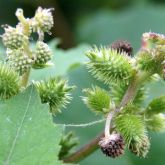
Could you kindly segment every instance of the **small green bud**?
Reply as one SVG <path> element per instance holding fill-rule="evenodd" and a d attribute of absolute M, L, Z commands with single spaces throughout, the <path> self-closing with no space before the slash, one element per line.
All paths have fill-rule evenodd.
<path fill-rule="evenodd" d="M 63 80 L 59 78 L 51 78 L 48 80 L 37 82 L 35 84 L 36 87 L 39 92 L 41 99 L 42 103 L 48 103 L 50 107 L 50 112 L 54 114 L 57 112 L 60 112 L 60 108 L 65 107 L 67 103 L 71 100 L 70 93 L 70 92 L 73 88 L 73 86 L 68 86 L 67 81 Z"/>
<path fill-rule="evenodd" d="M 73 133 L 74 132 L 70 132 L 62 136 L 61 140 L 59 144 L 61 147 L 59 154 L 59 158 L 60 160 L 62 159 L 70 153 L 73 147 L 74 147 L 78 144 L 78 140 Z"/>
<path fill-rule="evenodd" d="M 145 116 L 145 120 L 147 128 L 149 131 L 158 132 L 165 132 L 165 115 L 160 113 L 160 114 L 149 116 Z"/>
<path fill-rule="evenodd" d="M 25 53 L 23 50 L 24 49 L 19 49 L 15 50 L 7 49 L 7 56 L 8 60 L 7 58 L 9 64 L 12 69 L 13 69 L 21 75 L 23 74 L 30 69 L 33 62 L 33 60 L 27 55 Z"/>
<path fill-rule="evenodd" d="M 20 88 L 19 84 L 20 78 L 19 80 L 19 75 L 13 70 L 6 65 L 4 65 L 0 64 L 0 98 L 3 99 L 7 99 L 17 94 L 18 94 Z"/>
<path fill-rule="evenodd" d="M 5 32 L 2 36 L 2 38 L 4 45 L 8 48 L 13 49 L 17 49 L 21 47 L 26 44 L 27 44 L 28 40 L 28 37 L 23 34 L 20 28 L 14 28 L 10 26 L 6 26 L 8 27 L 5 27 Z"/>
<path fill-rule="evenodd" d="M 46 43 L 39 41 L 38 41 L 36 45 L 36 49 L 34 55 L 35 53 L 35 61 L 33 67 L 36 68 L 43 68 L 46 64 L 47 62 L 51 60 L 52 53 L 49 47 Z"/>
<path fill-rule="evenodd" d="M 160 51 L 156 48 L 155 50 L 155 48 L 150 50 L 144 49 L 140 50 L 137 55 L 137 65 L 139 69 L 150 73 L 153 74 L 158 73 L 156 74 L 162 75 L 163 71 L 163 62 L 165 58 L 165 54 L 161 52 L 160 54 Z"/>
<path fill-rule="evenodd" d="M 84 89 L 83 92 L 85 92 L 86 96 L 87 97 L 83 97 L 83 100 L 86 105 L 93 111 L 97 113 L 101 113 L 106 114 L 110 111 L 110 96 L 106 90 L 102 89 L 101 88 L 96 86 L 91 89 Z"/>
<path fill-rule="evenodd" d="M 136 155 L 140 157 L 144 157 L 142 158 L 146 157 L 147 154 L 150 148 L 150 142 L 148 136 L 145 135 L 139 138 L 138 137 L 132 140 L 129 146 L 129 150 Z"/>
<path fill-rule="evenodd" d="M 43 9 L 40 7 L 39 7 L 36 12 L 35 15 L 35 16 L 32 21 L 32 25 L 31 25 L 34 32 L 38 32 L 38 30 L 40 30 L 44 32 L 49 32 L 51 28 L 52 28 L 54 23 L 53 20 L 52 10 L 54 9 L 50 8 L 52 9 Z"/>

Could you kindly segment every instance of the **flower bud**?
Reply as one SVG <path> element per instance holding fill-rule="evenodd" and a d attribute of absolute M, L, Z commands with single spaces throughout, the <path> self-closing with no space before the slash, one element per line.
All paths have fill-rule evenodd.
<path fill-rule="evenodd" d="M 46 43 L 39 41 L 38 41 L 36 45 L 35 58 L 34 68 L 37 67 L 45 65 L 49 60 L 51 60 L 52 53 L 49 47 Z"/>
<path fill-rule="evenodd" d="M 28 69 L 30 69 L 31 66 L 33 62 L 33 60 L 27 56 L 23 50 L 24 49 L 12 50 L 8 49 L 7 52 L 7 54 L 8 62 L 11 68 L 12 68 L 21 75 L 25 73 Z"/>
<path fill-rule="evenodd" d="M 54 23 L 53 21 L 52 10 L 53 10 L 52 8 L 48 9 L 43 9 L 40 7 L 39 7 L 36 12 L 35 15 L 35 16 L 32 21 L 32 27 L 34 32 L 38 32 L 38 30 L 40 30 L 44 32 L 49 32 L 51 28 L 52 28 Z"/>
<path fill-rule="evenodd" d="M 149 42 L 160 45 L 164 45 L 165 43 L 165 35 L 157 33 L 151 32 L 147 32 L 149 33 L 143 33 L 142 37 L 144 41 Z"/>
<path fill-rule="evenodd" d="M 27 43 L 28 41 L 28 37 L 23 34 L 19 28 L 14 28 L 10 26 L 6 26 L 8 27 L 5 27 L 5 32 L 2 36 L 2 38 L 4 45 L 8 48 L 13 49 L 17 49 L 21 47 Z"/>

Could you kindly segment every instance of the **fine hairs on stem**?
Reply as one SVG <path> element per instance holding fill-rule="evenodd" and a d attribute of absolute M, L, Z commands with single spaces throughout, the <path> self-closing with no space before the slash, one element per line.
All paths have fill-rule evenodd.
<path fill-rule="evenodd" d="M 101 120 L 97 120 L 92 122 L 77 124 L 61 124 L 63 123 L 59 124 L 55 124 L 58 125 L 64 125 L 64 127 L 82 127 L 83 128 L 88 127 L 101 123 L 105 121 L 105 119 L 99 119 Z"/>

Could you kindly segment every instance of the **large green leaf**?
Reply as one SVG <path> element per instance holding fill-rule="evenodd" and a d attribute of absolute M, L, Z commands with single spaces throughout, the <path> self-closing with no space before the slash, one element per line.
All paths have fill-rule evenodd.
<path fill-rule="evenodd" d="M 140 39 L 143 33 L 147 31 L 151 31 L 161 33 L 165 33 L 165 23 L 164 19 L 165 17 L 164 6 L 152 6 L 147 4 L 143 6 L 137 6 L 139 5 L 134 6 L 131 8 L 127 8 L 127 10 L 114 11 L 110 10 L 102 10 L 100 11 L 96 10 L 90 15 L 83 15 L 83 19 L 78 19 L 77 28 L 76 27 L 77 32 L 76 35 L 79 41 L 84 42 L 84 41 L 92 44 L 105 45 L 109 44 L 115 40 L 121 39 L 125 39 L 131 42 L 133 46 L 134 49 L 138 50 L 140 46 L 141 42 Z"/>
<path fill-rule="evenodd" d="M 48 106 L 41 104 L 40 99 L 33 86 L 30 87 L 22 93 L 8 101 L 1 101 L 0 104 L 0 164 L 3 165 L 59 165 L 63 164 L 58 160 L 58 153 L 60 148 L 59 143 L 63 129 L 63 126 L 57 126 L 53 124 L 51 116 L 48 111 Z"/>

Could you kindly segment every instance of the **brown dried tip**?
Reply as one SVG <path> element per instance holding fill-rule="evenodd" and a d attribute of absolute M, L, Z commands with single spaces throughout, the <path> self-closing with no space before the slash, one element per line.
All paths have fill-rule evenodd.
<path fill-rule="evenodd" d="M 122 53 L 120 52 L 125 52 L 130 56 L 132 56 L 133 50 L 132 46 L 131 45 L 128 41 L 122 40 L 118 40 L 114 42 L 113 42 L 110 47 L 113 49 L 117 50 L 117 52 Z"/>
<path fill-rule="evenodd" d="M 107 156 L 114 158 L 118 157 L 124 153 L 125 146 L 124 141 L 120 134 L 113 134 L 108 137 L 110 138 L 105 137 L 103 138 L 99 141 L 99 145 L 103 153 Z"/>

